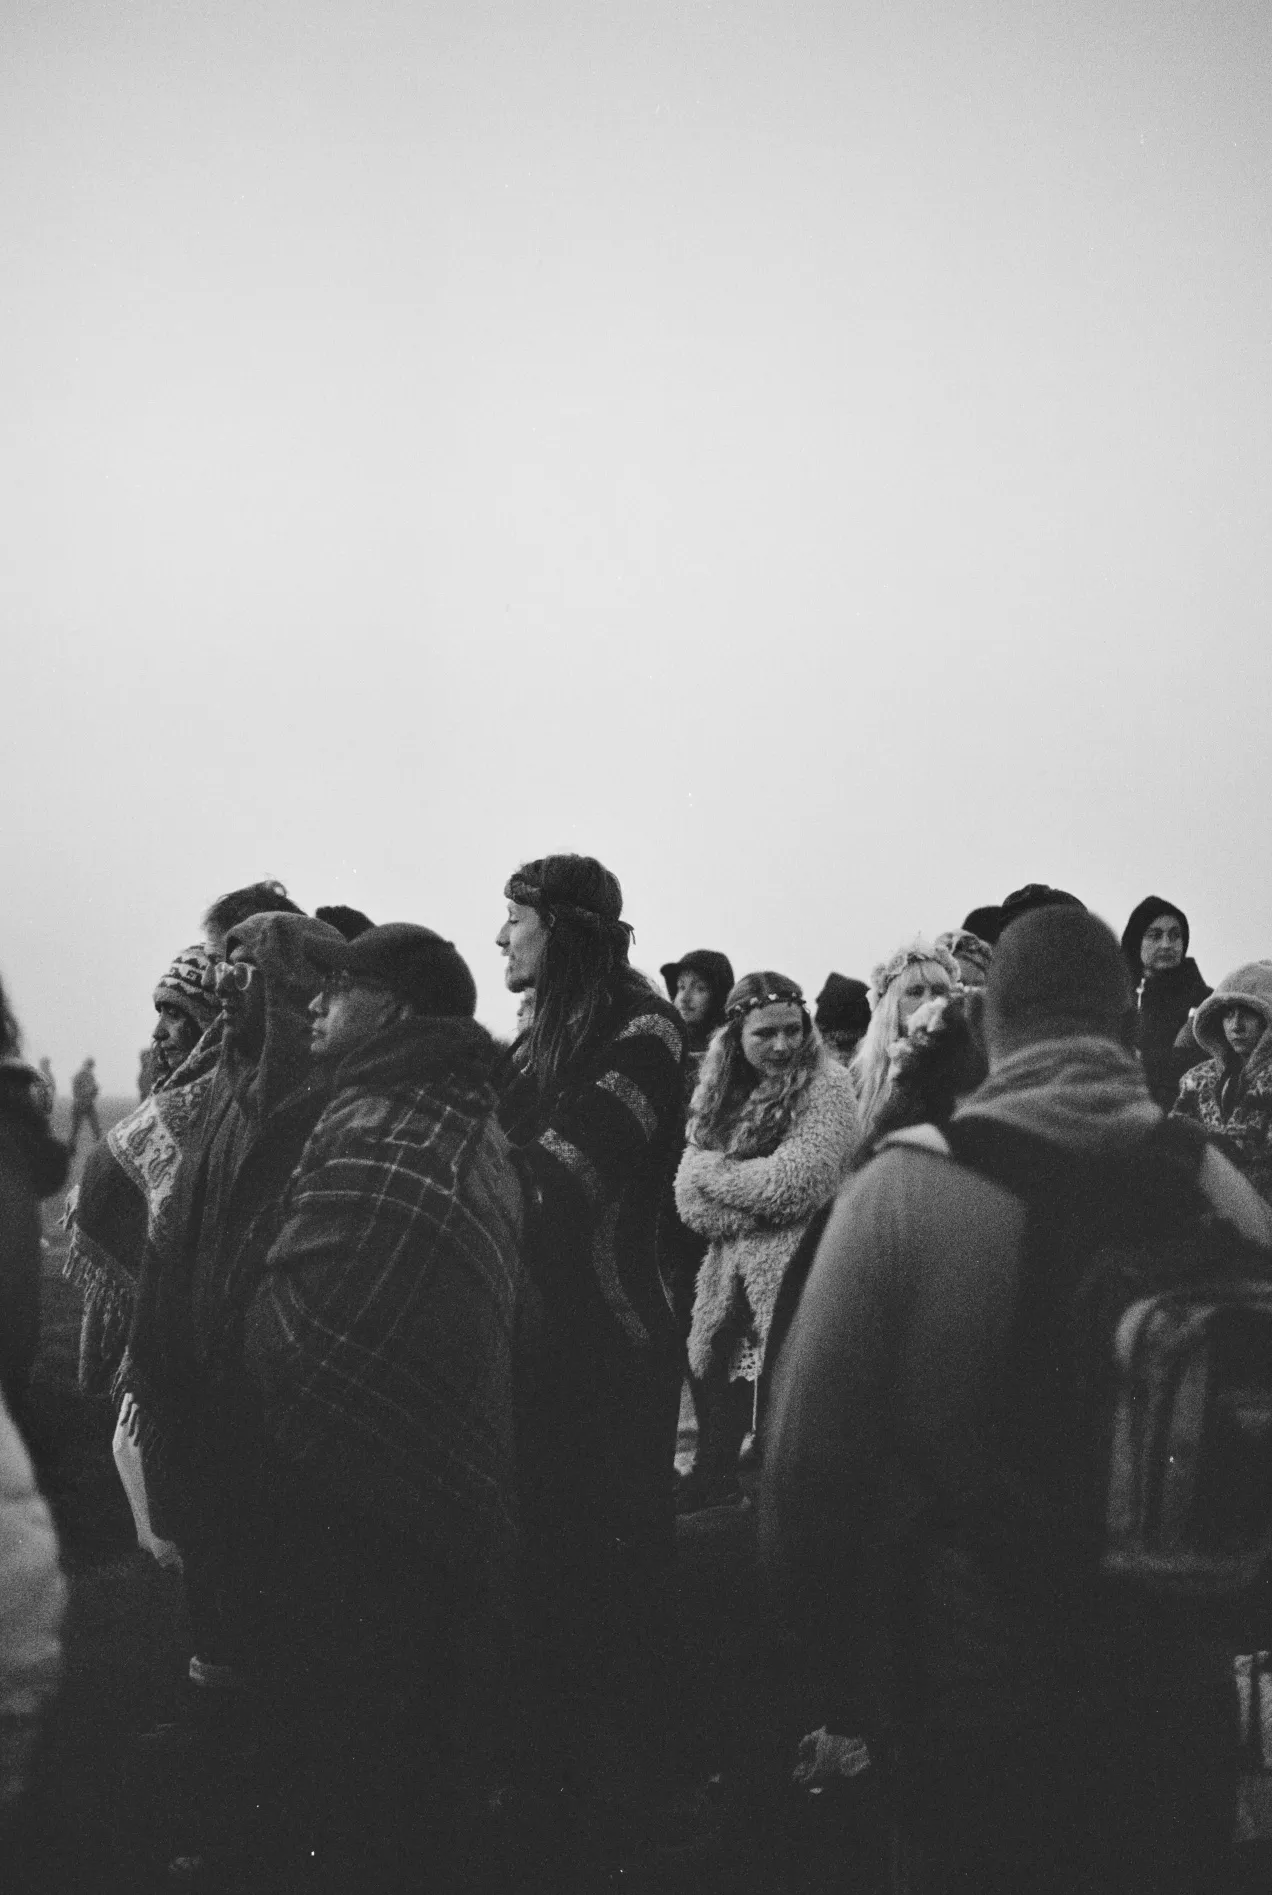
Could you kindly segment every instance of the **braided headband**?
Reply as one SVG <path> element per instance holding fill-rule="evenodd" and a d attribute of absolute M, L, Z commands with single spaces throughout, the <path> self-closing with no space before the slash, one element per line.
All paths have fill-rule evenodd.
<path fill-rule="evenodd" d="M 620 919 L 602 916 L 594 910 L 548 896 L 544 890 L 514 876 L 507 883 L 504 891 L 505 899 L 533 908 L 542 915 L 549 925 L 558 917 L 577 923 L 590 932 L 599 934 L 610 930 L 629 944 L 635 937 L 635 931 L 631 924 Z"/>
<path fill-rule="evenodd" d="M 794 1004 L 807 1016 L 807 1007 L 801 990 L 796 988 L 782 992 L 766 991 L 735 1002 L 726 1008 L 726 1017 L 732 1019 L 743 1017 L 752 1011 L 773 1004 Z"/>

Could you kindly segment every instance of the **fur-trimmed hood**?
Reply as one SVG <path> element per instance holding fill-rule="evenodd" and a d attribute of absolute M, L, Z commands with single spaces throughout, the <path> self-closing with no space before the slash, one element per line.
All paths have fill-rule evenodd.
<path fill-rule="evenodd" d="M 1213 1056 L 1227 1060 L 1229 1049 L 1223 1027 L 1223 1015 L 1231 1006 L 1242 1005 L 1259 1014 L 1265 1024 L 1264 1032 L 1245 1064 L 1246 1079 L 1252 1079 L 1256 1072 L 1272 1065 L 1272 960 L 1261 960 L 1241 966 L 1225 977 L 1198 1010 L 1193 1023 L 1194 1036 L 1202 1047 Z"/>

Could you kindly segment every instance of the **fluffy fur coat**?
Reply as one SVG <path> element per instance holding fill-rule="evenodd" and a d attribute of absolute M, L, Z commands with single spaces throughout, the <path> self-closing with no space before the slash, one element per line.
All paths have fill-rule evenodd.
<path fill-rule="evenodd" d="M 676 1201 L 682 1220 L 710 1242 L 698 1276 L 688 1347 L 689 1368 L 699 1379 L 707 1373 L 722 1342 L 737 1333 L 735 1303 L 744 1293 L 763 1355 L 774 1307 L 784 1274 L 813 1215 L 834 1196 L 852 1158 L 859 1135 L 855 1092 L 845 1069 L 825 1060 L 804 1094 L 786 1138 L 769 1157 L 741 1158 L 688 1145 L 676 1176 Z"/>

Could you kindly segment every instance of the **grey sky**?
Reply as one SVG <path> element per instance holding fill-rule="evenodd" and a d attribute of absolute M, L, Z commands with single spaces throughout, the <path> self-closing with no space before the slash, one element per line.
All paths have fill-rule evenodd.
<path fill-rule="evenodd" d="M 9 8 L 0 101 L 0 466 L 9 767 L 0 966 L 34 1055 L 51 1052 L 60 1080 L 91 1049 L 109 1090 L 131 1086 L 154 980 L 218 891 L 272 872 L 307 906 L 335 899 L 442 928 L 471 959 L 489 1022 L 511 1022 L 494 943 L 503 878 L 521 857 L 559 847 L 597 852 L 621 875 L 643 967 L 700 944 L 819 983 L 831 966 L 860 975 L 906 935 L 942 928 L 1029 878 L 1069 885 L 1116 925 L 1150 888 L 1185 905 L 1206 976 L 1272 949 L 1268 863 L 1272 358 L 1272 9 L 1217 0 L 1040 4 L 474 3 L 23 4 Z"/>

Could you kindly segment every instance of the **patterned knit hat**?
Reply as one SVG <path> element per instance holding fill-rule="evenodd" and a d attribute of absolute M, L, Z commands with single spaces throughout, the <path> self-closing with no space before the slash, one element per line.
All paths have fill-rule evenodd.
<path fill-rule="evenodd" d="M 206 1030 L 218 1016 L 219 1004 L 214 994 L 204 989 L 203 982 L 204 973 L 211 965 L 211 958 L 202 944 L 194 944 L 181 951 L 156 986 L 153 997 L 155 1007 L 172 1006 L 186 1013 L 197 1025 L 200 1033 Z"/>

